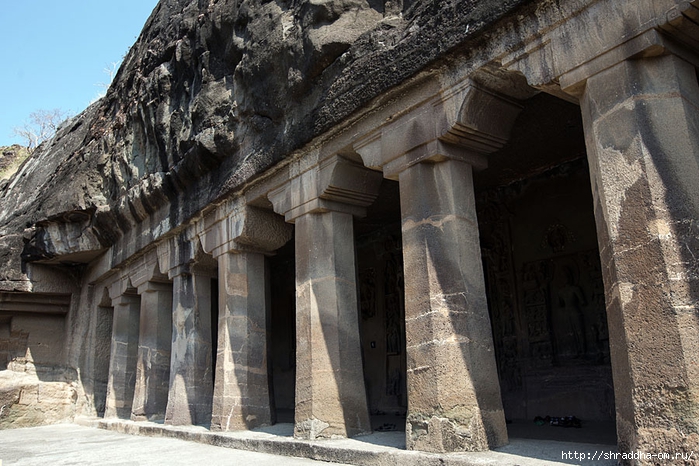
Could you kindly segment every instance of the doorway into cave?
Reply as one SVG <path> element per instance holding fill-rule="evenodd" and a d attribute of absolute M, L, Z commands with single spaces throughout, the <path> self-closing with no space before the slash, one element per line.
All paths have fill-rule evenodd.
<path fill-rule="evenodd" d="M 271 394 L 275 409 L 276 423 L 294 423 L 295 405 L 296 353 L 296 295 L 295 272 L 295 242 L 293 238 L 277 251 L 275 255 L 267 258 L 267 264 L 270 275 L 271 295 Z"/>
<path fill-rule="evenodd" d="M 399 187 L 397 182 L 384 179 L 377 200 L 368 208 L 366 217 L 354 220 L 357 272 L 357 283 L 359 295 L 359 319 L 365 383 L 373 431 L 404 431 L 407 407 L 404 291 Z"/>
<path fill-rule="evenodd" d="M 526 102 L 507 147 L 489 157 L 489 168 L 475 175 L 478 216 L 484 271 L 502 398 L 510 436 L 615 444 L 615 410 L 604 292 L 581 117 L 577 106 L 545 94 L 539 94 Z M 566 425 L 582 428 L 561 429 Z"/>

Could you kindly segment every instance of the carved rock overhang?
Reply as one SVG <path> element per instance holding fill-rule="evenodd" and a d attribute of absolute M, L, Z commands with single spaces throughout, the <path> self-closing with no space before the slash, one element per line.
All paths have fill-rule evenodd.
<path fill-rule="evenodd" d="M 419 148 L 432 144 L 447 152 L 457 146 L 462 157 L 478 169 L 487 167 L 487 153 L 497 150 L 506 142 L 509 130 L 499 132 L 498 128 L 510 128 L 517 116 L 519 103 L 541 91 L 575 102 L 584 88 L 586 78 L 624 59 L 675 52 L 695 64 L 694 50 L 699 50 L 699 17 L 696 2 L 665 0 L 619 4 L 610 0 L 577 0 L 563 3 L 544 1 L 523 9 L 518 17 L 506 17 L 490 27 L 485 35 L 491 42 L 476 54 L 461 55 L 458 51 L 447 61 L 438 62 L 373 100 L 362 109 L 266 170 L 240 166 L 236 183 L 221 179 L 214 167 L 226 161 L 217 160 L 195 171 L 199 176 L 187 183 L 179 183 L 176 174 L 151 174 L 121 198 L 120 208 L 104 214 L 95 207 L 38 223 L 30 233 L 23 255 L 23 260 L 71 265 L 92 262 L 106 251 L 111 251 L 97 261 L 92 275 L 97 276 L 132 260 L 158 242 L 168 241 L 207 219 L 229 198 L 239 199 L 243 204 L 269 211 L 273 209 L 267 195 L 301 173 L 337 155 L 383 172 L 386 177 L 395 179 L 390 153 L 412 152 L 416 163 L 422 161 Z M 489 122 L 480 118 L 478 108 L 490 108 L 494 105 L 501 107 L 499 112 L 506 121 Z M 604 22 L 605 28 L 593 38 L 585 32 L 595 21 Z M 379 143 L 381 158 L 376 159 L 364 153 L 366 146 Z M 419 122 L 389 136 L 387 130 L 411 119 Z M 418 135 L 421 142 L 412 145 L 406 135 Z M 625 21 L 602 20 L 606 17 L 632 19 Z M 187 165 L 186 157 L 179 169 Z"/>

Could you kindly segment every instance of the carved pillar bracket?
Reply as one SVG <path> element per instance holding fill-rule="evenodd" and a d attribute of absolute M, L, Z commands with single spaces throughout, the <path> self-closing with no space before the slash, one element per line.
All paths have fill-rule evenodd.
<path fill-rule="evenodd" d="M 227 252 L 256 252 L 266 254 L 272 253 L 288 242 L 291 238 L 293 227 L 284 222 L 282 218 L 272 212 L 241 204 L 241 199 L 236 199 L 222 205 L 203 218 L 199 224 L 196 232 L 201 242 L 204 251 L 216 258 Z"/>
<path fill-rule="evenodd" d="M 266 268 L 265 255 L 273 252 L 291 239 L 292 226 L 284 222 L 283 218 L 273 213 L 252 207 L 231 204 L 222 205 L 203 220 L 200 236 L 204 249 L 212 251 L 214 258 L 218 261 L 219 299 L 218 340 L 216 362 L 216 371 L 211 429 L 221 431 L 250 429 L 274 423 L 274 407 L 270 389 L 269 340 L 270 323 L 268 274 Z"/>
<path fill-rule="evenodd" d="M 408 400 L 406 443 L 408 449 L 442 452 L 484 450 L 502 445 L 508 441 L 495 361 L 490 321 L 487 307 L 474 195 L 472 170 L 486 167 L 486 156 L 504 146 L 521 106 L 515 102 L 468 80 L 417 107 L 379 129 L 375 135 L 358 142 L 354 147 L 368 165 L 382 167 L 385 177 L 399 180 L 400 190 L 405 276 L 406 336 Z"/>
<path fill-rule="evenodd" d="M 523 107 L 516 101 L 491 91 L 469 79 L 443 92 L 390 122 L 357 142 L 354 146 L 367 167 L 382 170 L 386 178 L 397 180 L 400 172 L 413 165 L 423 162 L 437 162 L 449 159 L 463 161 L 480 170 L 487 167 L 486 155 L 502 148 L 507 141 L 514 122 Z"/>
<path fill-rule="evenodd" d="M 353 216 L 364 216 L 366 207 L 376 198 L 381 182 L 381 174 L 367 169 L 361 165 L 338 156 L 334 156 L 300 175 L 269 195 L 277 213 L 284 215 L 288 222 L 295 222 L 296 276 L 296 320 L 297 342 L 295 437 L 308 439 L 352 436 L 370 431 L 370 425 L 360 346 L 353 229 Z"/>
<path fill-rule="evenodd" d="M 617 416 L 617 433 L 620 452 L 651 451 L 672 446 L 677 453 L 699 449 L 699 367 L 696 362 L 699 349 L 699 325 L 697 304 L 699 299 L 699 263 L 696 258 L 699 242 L 699 93 L 695 65 L 665 50 L 662 54 L 621 61 L 585 78 L 582 88 L 581 105 L 595 206 L 595 213 L 605 287 Z"/>
<path fill-rule="evenodd" d="M 275 212 L 284 215 L 286 221 L 292 223 L 300 216 L 310 213 L 319 213 L 332 211 L 344 213 L 361 218 L 366 215 L 366 207 L 372 204 L 377 197 L 381 182 L 381 175 L 339 155 L 335 155 L 309 170 L 292 179 L 283 186 L 271 192 L 268 197 L 273 204 Z"/>

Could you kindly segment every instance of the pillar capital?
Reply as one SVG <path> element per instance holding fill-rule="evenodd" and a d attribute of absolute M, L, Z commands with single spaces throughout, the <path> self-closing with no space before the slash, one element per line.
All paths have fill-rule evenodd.
<path fill-rule="evenodd" d="M 676 18 L 663 24 L 657 29 L 650 29 L 628 41 L 614 47 L 571 70 L 561 75 L 559 79 L 561 89 L 566 93 L 574 96 L 578 99 L 582 98 L 587 80 L 628 60 L 673 55 L 695 66 L 699 66 L 699 58 L 695 53 L 690 51 L 676 40 L 686 36 L 680 26 L 686 24 L 689 15 L 695 15 L 699 9 L 683 1 L 688 10 L 682 10 L 681 5 L 677 5 L 668 12 L 668 18 Z M 668 36 L 668 33 L 674 34 L 675 38 Z"/>
<path fill-rule="evenodd" d="M 232 201 L 220 206 L 203 218 L 197 227 L 197 233 L 204 251 L 211 254 L 216 258 L 228 252 L 259 252 L 267 254 L 277 250 L 292 238 L 292 228 L 281 217 L 271 212 L 258 208 L 246 205 L 238 205 Z"/>
<path fill-rule="evenodd" d="M 141 256 L 135 261 L 133 263 L 129 264 L 127 273 L 130 279 L 132 286 L 138 289 L 140 295 L 142 286 L 146 285 L 150 282 L 166 282 L 168 278 L 166 274 L 161 273 L 157 253 L 157 249 L 153 248 L 145 254 Z"/>
<path fill-rule="evenodd" d="M 112 302 L 112 306 L 115 307 L 121 305 L 130 305 L 138 302 L 139 297 L 135 290 L 127 285 L 129 285 L 128 280 L 118 280 L 111 285 L 108 289 L 110 298 Z"/>
<path fill-rule="evenodd" d="M 171 280 L 178 276 L 195 274 L 200 275 L 209 275 L 213 278 L 216 274 L 216 261 L 204 251 L 197 235 L 189 229 L 179 235 L 168 239 L 159 244 L 157 248 L 157 258 L 160 269 L 163 273 L 162 277 Z"/>
<path fill-rule="evenodd" d="M 397 179 L 398 173 L 419 162 L 437 162 L 449 159 L 465 161 L 477 168 L 487 167 L 486 155 L 498 150 L 506 144 L 515 119 L 523 107 L 516 101 L 490 90 L 471 79 L 467 79 L 427 100 L 355 143 L 354 150 L 359 153 L 367 167 L 383 170 L 388 179 Z"/>
<path fill-rule="evenodd" d="M 148 281 L 138 286 L 137 290 L 139 295 L 143 295 L 144 293 L 163 292 L 167 292 L 171 293 L 172 289 L 172 284 L 168 282 L 162 281 Z"/>
<path fill-rule="evenodd" d="M 363 217 L 366 213 L 366 207 L 372 203 L 378 195 L 382 177 L 380 173 L 368 169 L 359 163 L 338 155 L 335 155 L 293 178 L 279 188 L 271 192 L 268 196 L 274 207 L 275 212 L 284 216 L 287 222 L 294 223 L 297 218 L 307 213 L 324 212 L 332 211 L 351 214 L 356 217 Z"/>

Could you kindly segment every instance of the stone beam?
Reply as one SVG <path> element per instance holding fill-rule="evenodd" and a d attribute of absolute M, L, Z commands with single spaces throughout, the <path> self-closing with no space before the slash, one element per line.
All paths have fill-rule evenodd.
<path fill-rule="evenodd" d="M 29 293 L 19 293 L 15 292 L 9 293 L 0 292 L 0 311 L 10 312 L 33 313 L 51 314 L 66 315 L 70 308 L 71 298 L 71 294 L 51 294 Z"/>
<path fill-rule="evenodd" d="M 503 68 L 523 74 L 530 85 L 577 104 L 583 89 L 584 79 L 606 69 L 623 60 L 644 55 L 657 55 L 659 47 L 666 47 L 660 42 L 672 42 L 684 44 L 695 50 L 699 48 L 699 2 L 683 0 L 639 0 L 633 1 L 602 0 L 591 2 L 567 2 L 556 7 L 557 14 L 563 19 L 547 28 L 531 29 L 524 42 L 515 50 L 503 55 L 497 61 Z M 596 25 L 594 34 L 589 33 L 591 24 Z"/>
<path fill-rule="evenodd" d="M 353 216 L 364 215 L 366 207 L 377 197 L 382 175 L 336 155 L 292 179 L 287 185 L 270 193 L 270 198 L 277 213 L 284 215 L 287 221 L 295 222 L 296 276 L 296 321 L 297 341 L 295 437 L 309 439 L 356 435 L 371 431 L 364 381 L 359 330 L 353 226 Z"/>

